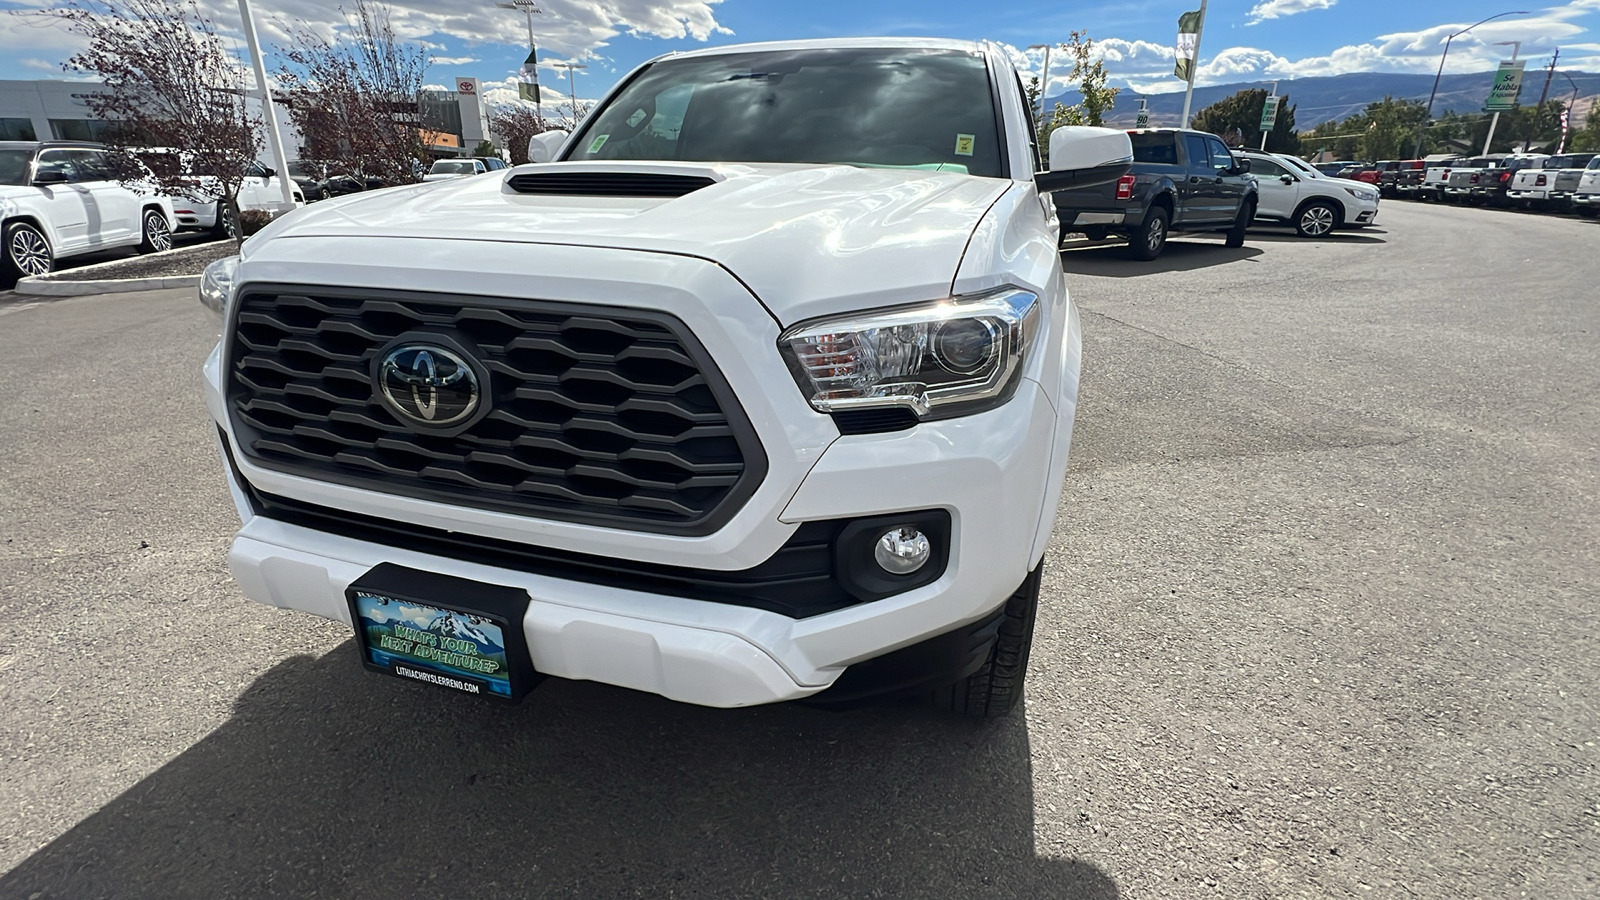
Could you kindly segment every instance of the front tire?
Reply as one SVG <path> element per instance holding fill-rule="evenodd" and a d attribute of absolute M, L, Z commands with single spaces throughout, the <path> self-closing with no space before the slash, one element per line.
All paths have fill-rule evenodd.
<path fill-rule="evenodd" d="M 1042 560 L 1006 602 L 997 636 L 988 658 L 976 672 L 959 682 L 935 693 L 933 704 L 950 711 L 981 718 L 1003 718 L 1021 707 L 1038 603 L 1043 565 Z"/>
<path fill-rule="evenodd" d="M 6 272 L 16 277 L 38 276 L 47 274 L 54 270 L 54 255 L 47 239 L 39 229 L 25 222 L 15 222 L 5 228 L 3 234 L 3 255 Z"/>
<path fill-rule="evenodd" d="M 137 250 L 142 253 L 164 252 L 171 249 L 173 245 L 171 228 L 165 216 L 156 210 L 147 210 L 142 218 L 141 241 Z"/>
<path fill-rule="evenodd" d="M 1301 209 L 1295 219 L 1297 233 L 1302 237 L 1320 239 L 1329 236 L 1339 223 L 1339 213 L 1331 204 L 1319 201 L 1309 204 Z"/>
<path fill-rule="evenodd" d="M 1256 204 L 1253 200 L 1247 200 L 1241 207 L 1234 224 L 1227 233 L 1224 245 L 1229 248 L 1240 248 L 1244 246 L 1245 239 L 1248 228 L 1255 218 Z"/>
<path fill-rule="evenodd" d="M 1159 206 L 1150 210 L 1141 224 L 1130 237 L 1129 254 L 1133 259 L 1141 261 L 1151 261 L 1159 256 L 1165 245 L 1169 229 L 1170 215 L 1165 208 Z"/>

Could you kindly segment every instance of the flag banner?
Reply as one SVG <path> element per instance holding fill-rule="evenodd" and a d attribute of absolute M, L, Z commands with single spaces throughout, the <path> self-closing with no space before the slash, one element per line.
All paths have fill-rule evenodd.
<path fill-rule="evenodd" d="M 518 75 L 519 89 L 519 99 L 537 104 L 540 102 L 539 86 L 537 82 L 537 65 L 535 52 L 531 51 L 529 56 L 520 69 Z"/>
<path fill-rule="evenodd" d="M 1560 116 L 1561 136 L 1559 144 L 1555 154 L 1563 154 L 1569 136 L 1570 122 L 1570 107 L 1563 108 Z"/>
<path fill-rule="evenodd" d="M 1175 74 L 1179 78 L 1187 82 L 1193 82 L 1196 52 L 1204 15 L 1199 10 L 1182 14 L 1179 20 Z"/>

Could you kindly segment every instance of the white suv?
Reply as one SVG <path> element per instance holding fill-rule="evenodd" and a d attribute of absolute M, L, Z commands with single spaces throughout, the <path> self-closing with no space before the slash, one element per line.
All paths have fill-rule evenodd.
<path fill-rule="evenodd" d="M 205 365 L 206 395 L 242 524 L 229 563 L 246 596 L 354 624 L 358 656 L 370 670 L 486 697 L 517 700 L 543 675 L 605 682 L 708 706 L 733 707 L 799 699 L 842 705 L 890 694 L 922 694 L 969 715 L 1002 716 L 1019 704 L 1041 578 L 1068 457 L 1078 384 L 1081 321 L 1065 289 L 1052 190 L 1114 181 L 1132 167 L 1132 146 L 1124 131 L 1065 127 L 1052 135 L 1050 172 L 1040 172 L 1024 85 L 1001 47 L 952 41 L 881 39 L 732 46 L 661 57 L 622 79 L 547 164 L 324 201 L 278 220 L 205 275 L 200 299 L 224 317 L 223 338 Z"/>
<path fill-rule="evenodd" d="M 1250 151 L 1236 151 L 1236 155 L 1251 160 L 1251 172 L 1258 179 L 1259 197 L 1256 218 L 1293 226 L 1300 236 L 1316 238 L 1325 237 L 1337 229 L 1373 225 L 1376 221 L 1380 200 L 1379 188 L 1362 182 L 1325 176 L 1309 165 L 1291 156 Z"/>
<path fill-rule="evenodd" d="M 12 277 L 42 275 L 53 270 L 56 259 L 119 247 L 137 247 L 144 252 L 169 250 L 175 218 L 169 199 L 125 188 L 114 173 L 104 148 L 96 144 L 68 142 L 0 142 L 0 268 Z"/>

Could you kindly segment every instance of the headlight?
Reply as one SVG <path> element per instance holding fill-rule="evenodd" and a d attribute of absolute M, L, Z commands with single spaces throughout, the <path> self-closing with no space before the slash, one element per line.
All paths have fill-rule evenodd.
<path fill-rule="evenodd" d="M 1038 333 L 1038 300 L 1034 294 L 1014 287 L 986 293 L 954 298 L 929 305 L 863 314 L 801 324 L 782 333 L 778 343 L 807 401 L 820 412 L 893 407 L 908 408 L 924 419 L 971 413 L 1003 403 L 1014 391 L 1026 353 Z"/>
<path fill-rule="evenodd" d="M 1361 201 L 1370 202 L 1377 199 L 1377 194 L 1373 192 L 1358 189 L 1350 187 L 1345 187 L 1346 192 Z"/>
<path fill-rule="evenodd" d="M 235 273 L 240 260 L 239 256 L 229 256 L 211 263 L 204 270 L 199 287 L 199 299 L 202 305 L 214 312 L 219 318 L 223 318 L 233 290 Z"/>

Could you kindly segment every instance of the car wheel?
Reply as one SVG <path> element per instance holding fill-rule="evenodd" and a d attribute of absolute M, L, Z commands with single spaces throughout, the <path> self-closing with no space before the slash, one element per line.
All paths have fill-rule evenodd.
<path fill-rule="evenodd" d="M 12 274 L 18 277 L 45 275 L 54 269 L 54 257 L 48 241 L 40 230 L 28 223 L 16 222 L 6 227 L 3 234 L 5 268 Z"/>
<path fill-rule="evenodd" d="M 1317 202 L 1308 205 L 1301 210 L 1295 220 L 1297 233 L 1302 237 L 1321 238 L 1328 236 L 1338 224 L 1338 213 L 1330 203 Z"/>
<path fill-rule="evenodd" d="M 163 252 L 171 249 L 173 244 L 171 229 L 166 217 L 156 210 L 147 210 L 144 215 L 142 225 L 142 239 L 138 249 L 141 253 Z"/>
<path fill-rule="evenodd" d="M 1043 565 L 1042 560 L 1006 602 L 998 632 L 988 658 L 975 673 L 949 687 L 936 692 L 932 699 L 935 705 L 954 712 L 981 718 L 1002 718 L 1021 707 L 1038 602 Z"/>
<path fill-rule="evenodd" d="M 1231 248 L 1243 248 L 1248 227 L 1255 218 L 1256 204 L 1254 200 L 1247 200 L 1241 207 L 1236 217 L 1235 222 L 1226 235 L 1225 246 Z"/>
<path fill-rule="evenodd" d="M 1143 261 L 1153 260 L 1160 255 L 1167 239 L 1170 215 L 1164 207 L 1156 207 L 1151 209 L 1138 229 L 1130 237 L 1129 252 L 1133 259 Z"/>
<path fill-rule="evenodd" d="M 211 229 L 211 233 L 216 239 L 237 240 L 237 224 L 224 208 L 219 208 L 216 222 Z"/>

